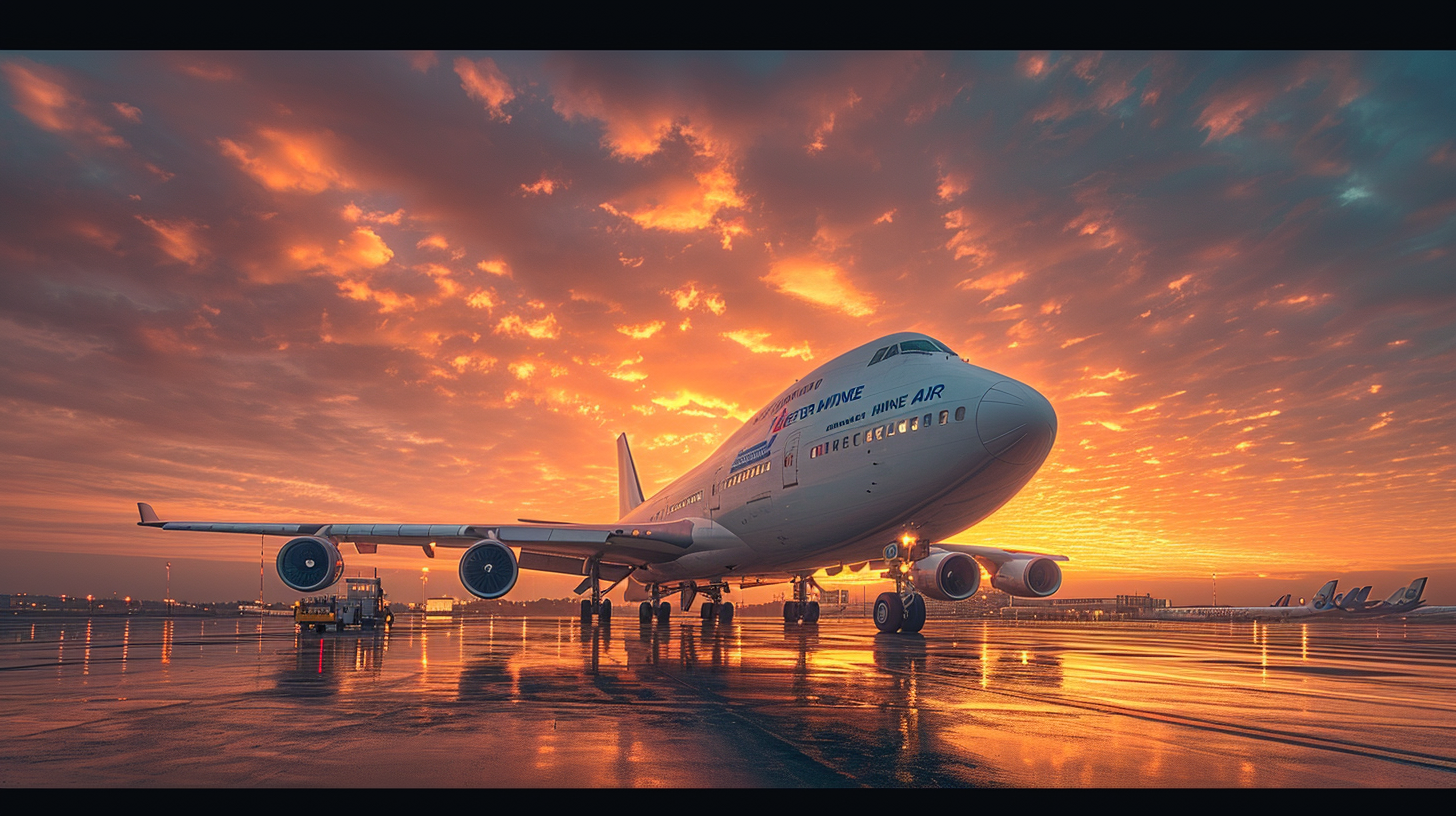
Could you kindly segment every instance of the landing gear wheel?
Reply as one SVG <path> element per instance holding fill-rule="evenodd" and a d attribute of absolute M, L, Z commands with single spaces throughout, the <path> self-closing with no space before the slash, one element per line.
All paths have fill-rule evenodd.
<path fill-rule="evenodd" d="M 610 599 L 603 599 L 600 604 L 599 619 L 599 624 L 609 626 L 611 622 L 612 610 L 612 605 Z"/>
<path fill-rule="evenodd" d="M 315 625 L 315 632 L 318 634 L 323 634 L 326 630 L 326 625 L 321 623 Z"/>
<path fill-rule="evenodd" d="M 875 623 L 878 630 L 883 633 L 894 633 L 901 628 L 904 617 L 904 606 L 898 594 L 893 592 L 888 592 L 878 595 L 874 610 Z"/>
<path fill-rule="evenodd" d="M 700 607 L 700 616 L 703 622 L 707 623 L 712 621 L 716 613 L 715 604 L 708 602 L 704 602 Z"/>
<path fill-rule="evenodd" d="M 923 596 L 917 593 L 911 597 L 909 601 L 904 604 L 904 614 L 900 631 L 904 633 L 917 633 L 922 629 L 926 621 L 926 608 Z"/>
<path fill-rule="evenodd" d="M 717 613 L 719 626 L 728 626 L 732 622 L 734 614 L 734 605 L 730 602 L 726 602 L 721 604 L 717 605 L 718 609 Z"/>
<path fill-rule="evenodd" d="M 581 600 L 580 622 L 583 628 L 587 628 L 591 626 L 592 612 L 591 600 Z"/>
<path fill-rule="evenodd" d="M 645 626 L 650 625 L 654 616 L 652 606 L 649 602 L 643 601 L 639 607 L 639 622 Z"/>
<path fill-rule="evenodd" d="M 803 615 L 803 622 L 807 624 L 817 624 L 820 614 L 820 604 L 816 601 L 811 601 L 806 604 L 805 611 Z"/>
<path fill-rule="evenodd" d="M 670 603 L 664 602 L 658 605 L 656 612 L 657 622 L 659 626 L 665 627 L 669 625 L 671 607 Z"/>
<path fill-rule="evenodd" d="M 799 606 L 798 602 L 790 601 L 784 603 L 783 614 L 785 624 L 797 622 L 800 616 Z"/>

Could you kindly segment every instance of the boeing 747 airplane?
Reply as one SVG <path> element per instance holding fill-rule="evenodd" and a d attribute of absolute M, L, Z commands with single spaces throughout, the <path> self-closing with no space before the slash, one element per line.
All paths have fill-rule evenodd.
<path fill-rule="evenodd" d="M 897 586 L 877 598 L 874 621 L 881 632 L 918 632 L 925 623 L 925 596 L 950 602 L 972 598 L 984 568 L 995 588 L 1020 597 L 1048 597 L 1061 587 L 1060 556 L 944 542 L 994 513 L 1031 480 L 1052 449 L 1058 422 L 1049 401 L 1028 385 L 964 361 L 946 345 L 921 333 L 897 333 L 855 349 L 814 369 L 770 401 L 703 462 L 645 500 L 625 434 L 617 438 L 619 517 L 614 523 L 586 524 L 521 519 L 516 523 L 282 523 L 162 521 L 148 504 L 139 503 L 140 525 L 172 530 L 288 536 L 276 558 L 278 575 L 294 591 L 314 593 L 332 586 L 344 572 L 341 548 L 351 543 L 359 553 L 374 553 L 381 544 L 419 547 L 431 558 L 437 548 L 463 548 L 458 570 L 463 587 L 480 598 L 502 598 L 513 588 L 521 569 L 581 575 L 582 622 L 610 621 L 609 591 L 628 577 L 627 601 L 638 601 L 642 624 L 668 624 L 671 595 L 679 595 L 684 613 L 701 592 L 703 620 L 732 621 L 733 605 L 723 599 L 731 589 L 790 582 L 795 596 L 783 606 L 785 622 L 817 623 L 819 607 L 808 595 L 816 572 L 879 570 Z"/>

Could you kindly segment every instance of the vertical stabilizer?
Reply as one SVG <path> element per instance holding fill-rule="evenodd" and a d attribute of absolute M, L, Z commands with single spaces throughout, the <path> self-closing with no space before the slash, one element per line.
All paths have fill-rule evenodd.
<path fill-rule="evenodd" d="M 644 499 L 643 494 L 625 433 L 620 435 L 617 440 L 617 451 L 619 478 L 619 518 L 627 515 L 630 511 L 643 503 Z"/>
<path fill-rule="evenodd" d="M 1337 580 L 1331 580 L 1324 585 L 1309 602 L 1310 607 L 1317 610 L 1323 609 L 1332 605 L 1331 600 L 1334 595 L 1335 589 L 1337 585 Z"/>

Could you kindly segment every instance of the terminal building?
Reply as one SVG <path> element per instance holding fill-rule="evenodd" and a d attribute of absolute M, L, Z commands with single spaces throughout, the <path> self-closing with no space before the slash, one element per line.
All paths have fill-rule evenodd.
<path fill-rule="evenodd" d="M 1150 594 L 1138 595 L 1119 595 L 1109 598 L 1053 598 L 1037 599 L 1015 598 L 997 612 L 1003 619 L 1026 620 L 1102 620 L 1136 618 L 1149 610 L 1168 608 L 1168 599 L 1153 598 Z"/>

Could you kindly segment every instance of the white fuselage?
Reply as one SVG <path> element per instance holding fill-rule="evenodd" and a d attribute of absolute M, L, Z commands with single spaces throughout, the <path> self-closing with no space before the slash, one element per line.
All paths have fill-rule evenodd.
<path fill-rule="evenodd" d="M 620 525 L 694 519 L 694 546 L 674 562 L 652 565 L 632 577 L 645 583 L 749 576 L 778 577 L 881 558 L 882 548 L 908 534 L 915 540 L 936 542 L 976 524 L 1007 502 L 1029 481 L 1046 458 L 1056 434 L 1056 417 L 1048 401 L 1034 390 L 1003 375 L 965 363 L 952 353 L 908 351 L 871 363 L 877 351 L 904 341 L 921 341 L 924 335 L 905 333 L 888 336 L 823 364 L 780 394 L 701 464 L 622 517 Z"/>

